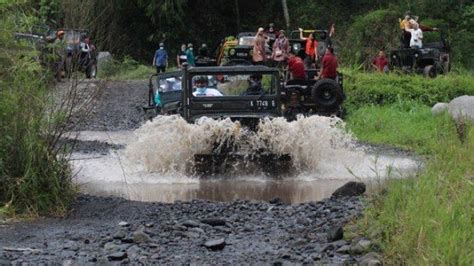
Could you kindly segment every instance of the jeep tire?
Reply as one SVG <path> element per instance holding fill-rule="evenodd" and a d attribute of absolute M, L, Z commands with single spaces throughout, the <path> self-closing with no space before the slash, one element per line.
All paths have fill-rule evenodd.
<path fill-rule="evenodd" d="M 424 67 L 423 72 L 423 73 L 425 77 L 434 78 L 437 76 L 437 70 L 435 66 L 431 65 L 428 65 Z"/>
<path fill-rule="evenodd" d="M 342 89 L 336 81 L 332 79 L 321 79 L 313 87 L 311 92 L 312 100 L 316 103 L 318 107 L 322 107 L 326 109 L 338 109 L 344 99 L 344 95 Z"/>

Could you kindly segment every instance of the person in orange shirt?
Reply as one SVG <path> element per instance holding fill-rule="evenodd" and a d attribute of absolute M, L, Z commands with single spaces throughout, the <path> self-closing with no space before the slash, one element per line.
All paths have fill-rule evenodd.
<path fill-rule="evenodd" d="M 304 37 L 303 34 L 303 29 L 299 27 L 300 35 L 300 39 L 306 41 L 305 52 L 306 56 L 304 61 L 305 63 L 306 68 L 312 68 L 314 62 L 316 61 L 318 53 L 318 43 L 314 36 L 314 33 L 310 33 L 309 37 Z"/>

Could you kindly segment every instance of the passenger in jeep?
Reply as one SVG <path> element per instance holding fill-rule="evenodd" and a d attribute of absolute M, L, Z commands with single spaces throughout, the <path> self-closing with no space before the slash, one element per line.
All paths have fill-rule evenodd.
<path fill-rule="evenodd" d="M 318 58 L 317 59 L 318 53 L 318 43 L 316 39 L 315 38 L 314 33 L 310 33 L 309 37 L 304 37 L 303 34 L 303 29 L 299 27 L 300 35 L 300 39 L 306 41 L 305 50 L 305 52 L 306 56 L 304 61 L 305 63 L 306 68 L 312 68 L 315 62 Z"/>
<path fill-rule="evenodd" d="M 249 85 L 246 91 L 243 92 L 242 95 L 261 95 L 265 94 L 265 92 L 262 86 L 262 75 L 260 74 L 254 74 L 250 76 L 248 80 L 248 85 Z"/>
<path fill-rule="evenodd" d="M 198 76 L 195 81 L 195 85 L 196 89 L 193 93 L 193 96 L 202 97 L 204 97 L 223 96 L 223 94 L 217 90 L 212 88 L 208 88 L 208 83 L 209 81 L 207 76 Z"/>
<path fill-rule="evenodd" d="M 322 62 L 321 69 L 318 75 L 315 79 L 322 79 L 320 78 L 329 79 L 336 79 L 337 75 L 338 62 L 334 54 L 333 49 L 332 47 L 328 47 L 324 56 L 322 60 Z"/>
<path fill-rule="evenodd" d="M 307 83 L 305 69 L 303 60 L 299 57 L 295 55 L 293 51 L 290 51 L 288 59 L 288 71 L 289 71 L 291 75 L 290 80 L 288 80 L 287 85 L 303 85 Z"/>

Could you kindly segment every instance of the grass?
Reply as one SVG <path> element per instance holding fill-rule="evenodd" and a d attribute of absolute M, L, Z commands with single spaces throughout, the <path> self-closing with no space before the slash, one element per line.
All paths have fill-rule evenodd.
<path fill-rule="evenodd" d="M 406 264 L 410 265 L 429 264 L 470 265 L 474 264 L 473 215 L 474 189 L 474 129 L 472 125 L 465 125 L 464 130 L 465 140 L 461 143 L 455 124 L 446 114 L 433 118 L 429 112 L 429 108 L 418 103 L 404 101 L 386 106 L 365 106 L 351 113 L 348 118 L 348 125 L 361 140 L 377 143 L 384 143 L 413 150 L 427 155 L 426 169 L 415 178 L 400 180 L 392 180 L 388 182 L 386 192 L 372 196 L 364 217 L 358 222 L 364 233 L 380 245 L 383 251 L 387 264 Z"/>
<path fill-rule="evenodd" d="M 113 59 L 106 62 L 99 68 L 98 73 L 98 78 L 104 79 L 115 80 L 142 80 L 147 79 L 153 74 L 157 72 L 154 66 L 148 65 L 144 65 L 137 61 L 129 57 L 125 57 L 122 61 Z M 167 71 L 172 71 L 176 70 L 175 66 L 167 69 Z"/>
<path fill-rule="evenodd" d="M 409 149 L 419 153 L 424 154 L 432 152 L 439 144 L 436 137 L 437 133 L 437 125 L 446 119 L 442 116 L 434 117 L 431 113 L 431 108 L 425 105 L 412 101 L 399 101 L 398 103 L 382 106 L 368 105 L 352 111 L 347 120 L 348 125 L 361 141 L 379 144 L 386 144 L 405 149 Z"/>

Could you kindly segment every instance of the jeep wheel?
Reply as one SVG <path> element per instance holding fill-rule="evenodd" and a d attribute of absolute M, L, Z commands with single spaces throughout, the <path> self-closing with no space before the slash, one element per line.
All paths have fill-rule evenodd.
<path fill-rule="evenodd" d="M 425 77 L 434 78 L 437 76 L 437 71 L 435 66 L 431 65 L 427 65 L 426 67 L 425 65 L 423 72 Z"/>
<path fill-rule="evenodd" d="M 316 83 L 312 89 L 311 93 L 312 99 L 318 106 L 318 107 L 322 107 L 328 109 L 338 109 L 344 98 L 343 92 L 339 85 L 335 80 L 329 79 L 322 79 Z"/>

